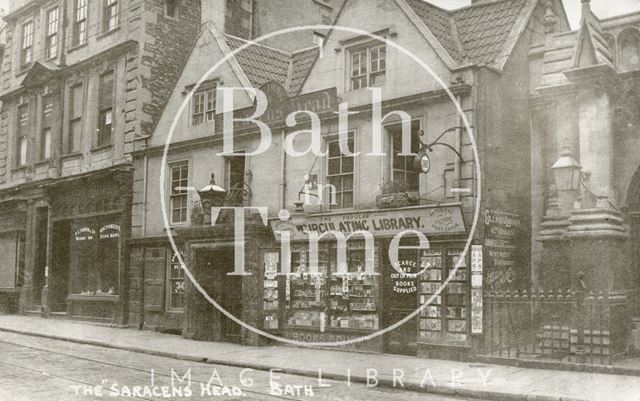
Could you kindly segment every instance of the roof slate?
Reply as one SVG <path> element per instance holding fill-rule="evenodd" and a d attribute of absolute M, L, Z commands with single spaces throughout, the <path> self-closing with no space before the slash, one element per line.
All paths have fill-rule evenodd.
<path fill-rule="evenodd" d="M 234 55 L 236 60 L 253 86 L 257 88 L 270 81 L 280 83 L 291 96 L 297 95 L 319 52 L 317 48 L 312 48 L 290 53 L 275 49 L 256 43 L 252 43 L 248 46 Z M 229 35 L 225 35 L 226 43 L 232 51 L 249 42 Z"/>
<path fill-rule="evenodd" d="M 470 6 L 454 10 L 444 10 L 430 4 L 423 0 L 406 0 L 409 5 L 434 35 L 453 59 L 460 62 L 466 59 L 473 64 L 497 66 L 500 56 L 509 51 L 505 48 L 508 36 L 513 30 L 519 17 L 527 4 L 531 4 L 532 0 L 501 0 L 481 2 Z"/>

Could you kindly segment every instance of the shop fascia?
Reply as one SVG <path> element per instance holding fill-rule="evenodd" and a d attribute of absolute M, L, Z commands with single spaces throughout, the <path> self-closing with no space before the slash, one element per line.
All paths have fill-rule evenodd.
<path fill-rule="evenodd" d="M 293 226 L 287 215 L 287 211 L 281 211 L 278 225 L 274 227 L 274 234 L 279 238 L 281 267 L 277 275 L 281 276 L 307 274 L 312 275 L 321 275 L 318 266 L 319 243 L 323 240 L 335 239 L 337 246 L 337 269 L 333 274 L 337 276 L 346 276 L 355 274 L 361 276 L 375 276 L 380 274 L 375 271 L 374 261 L 375 241 L 373 232 L 368 230 L 357 230 L 346 234 L 342 231 L 332 230 L 321 233 L 314 231 L 304 231 L 309 249 L 308 272 L 292 271 L 290 254 L 292 235 L 300 236 L 299 228 Z M 211 226 L 215 226 L 217 218 L 223 210 L 234 211 L 234 271 L 226 274 L 232 276 L 251 276 L 252 274 L 245 271 L 245 212 L 258 213 L 264 225 L 268 226 L 268 207 L 211 207 L 212 220 Z M 424 250 L 429 249 L 429 241 L 426 235 L 418 230 L 409 229 L 398 231 L 390 240 L 388 252 L 389 261 L 396 271 L 404 277 L 418 277 L 423 272 L 411 273 L 405 271 L 399 258 L 399 250 L 404 249 Z M 363 271 L 357 272 L 347 272 L 347 242 L 352 239 L 365 240 L 365 267 Z M 410 235 L 419 240 L 417 245 L 400 245 L 401 239 Z"/>
<path fill-rule="evenodd" d="M 330 113 L 338 115 L 338 134 L 341 153 L 345 156 L 357 156 L 361 153 L 348 150 L 349 116 L 359 114 L 359 111 L 349 111 L 349 106 L 347 102 L 338 103 L 335 88 L 283 100 L 281 96 L 271 96 L 277 100 L 269 104 L 269 93 L 257 88 L 227 87 L 220 87 L 216 90 L 222 92 L 223 110 L 221 120 L 223 125 L 216 124 L 216 132 L 223 131 L 223 151 L 216 156 L 254 156 L 267 152 L 272 146 L 272 132 L 269 124 L 285 122 L 287 128 L 294 128 L 300 124 L 310 127 L 289 133 L 282 145 L 286 153 L 292 157 L 303 157 L 311 153 L 316 156 L 324 156 L 322 128 L 320 114 Z M 382 116 L 382 89 L 378 87 L 370 87 L 371 103 L 372 149 L 366 156 L 378 157 L 385 156 L 383 149 L 384 122 L 392 117 L 398 118 L 402 126 L 402 149 L 398 156 L 416 156 L 411 150 L 411 115 L 401 110 L 393 110 Z M 256 149 L 249 152 L 235 153 L 234 138 L 236 131 L 254 130 L 257 128 L 260 133 L 260 143 Z M 241 91 L 247 92 L 254 101 L 254 107 L 234 111 L 235 93 Z M 296 150 L 294 144 L 298 141 L 310 136 L 312 141 L 305 150 Z M 334 111 L 337 105 L 338 111 Z"/>

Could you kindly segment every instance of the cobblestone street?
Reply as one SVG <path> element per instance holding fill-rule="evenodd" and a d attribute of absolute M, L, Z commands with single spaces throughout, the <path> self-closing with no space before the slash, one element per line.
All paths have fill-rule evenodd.
<path fill-rule="evenodd" d="M 365 401 L 408 400 L 445 401 L 457 399 L 382 388 L 367 388 L 361 384 L 351 384 L 327 380 L 322 380 L 323 387 L 319 387 L 317 379 L 273 373 L 273 381 L 278 389 L 271 390 L 269 372 L 243 369 L 146 355 L 126 351 L 8 333 L 4 333 L 0 343 L 0 354 L 4 355 L 0 362 L 0 400 L 51 401 L 117 399 L 138 399 L 142 400 L 179 399 L 204 400 L 208 399 L 277 400 L 361 400 Z"/>

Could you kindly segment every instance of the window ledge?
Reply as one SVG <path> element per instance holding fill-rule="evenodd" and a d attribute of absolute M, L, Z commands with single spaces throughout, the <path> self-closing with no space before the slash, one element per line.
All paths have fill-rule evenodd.
<path fill-rule="evenodd" d="M 12 174 L 13 173 L 16 173 L 25 171 L 26 172 L 29 167 L 28 165 L 22 165 L 24 166 L 15 167 L 11 169 Z"/>
<path fill-rule="evenodd" d="M 112 143 L 107 145 L 97 146 L 91 149 L 91 153 L 96 153 L 104 151 L 113 147 Z"/>
<path fill-rule="evenodd" d="M 50 165 L 53 159 L 49 158 L 48 159 L 42 160 L 35 163 L 34 164 L 35 167 L 41 167 L 46 165 Z"/>
<path fill-rule="evenodd" d="M 120 30 L 120 26 L 118 26 L 106 32 L 103 32 L 97 36 L 97 40 L 99 40 L 108 36 L 110 36 L 116 32 Z"/>
<path fill-rule="evenodd" d="M 62 160 L 76 158 L 78 157 L 82 157 L 82 153 L 78 152 L 74 152 L 74 153 L 65 154 L 61 156 L 61 158 Z"/>
<path fill-rule="evenodd" d="M 70 53 L 80 49 L 89 45 L 87 43 L 85 40 L 85 42 L 71 47 L 67 49 L 67 53 Z"/>

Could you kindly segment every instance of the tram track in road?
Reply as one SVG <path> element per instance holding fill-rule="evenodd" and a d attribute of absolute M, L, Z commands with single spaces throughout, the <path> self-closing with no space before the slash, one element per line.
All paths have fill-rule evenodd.
<path fill-rule="evenodd" d="M 172 379 L 172 375 L 151 369 L 147 369 L 129 365 L 107 361 L 103 359 L 97 359 L 53 350 L 41 347 L 26 345 L 4 340 L 0 340 L 0 344 L 4 344 L 5 348 L 0 345 L 0 353 L 10 356 L 12 351 L 15 357 L 15 348 L 20 348 L 36 352 L 49 354 L 93 364 L 110 366 L 117 369 L 133 371 L 142 374 L 146 374 L 148 378 L 152 376 Z M 0 364 L 11 368 L 18 369 L 72 383 L 76 385 L 92 387 L 101 386 L 101 383 L 94 383 L 87 381 L 80 380 L 69 375 L 64 375 L 53 372 L 3 360 L 0 360 Z M 300 401 L 304 399 L 274 394 L 270 392 L 254 390 L 247 388 L 242 388 L 242 392 L 257 396 L 259 400 L 277 400 Z M 223 386 L 192 378 L 190 378 L 191 383 L 208 386 L 221 390 Z M 153 401 L 159 398 L 147 398 L 134 395 L 125 395 L 119 394 L 119 396 L 130 399 Z M 117 393 L 104 386 L 104 391 L 113 394 Z M 113 396 L 105 396 L 107 400 Z M 76 398 L 82 399 L 80 395 Z"/>

